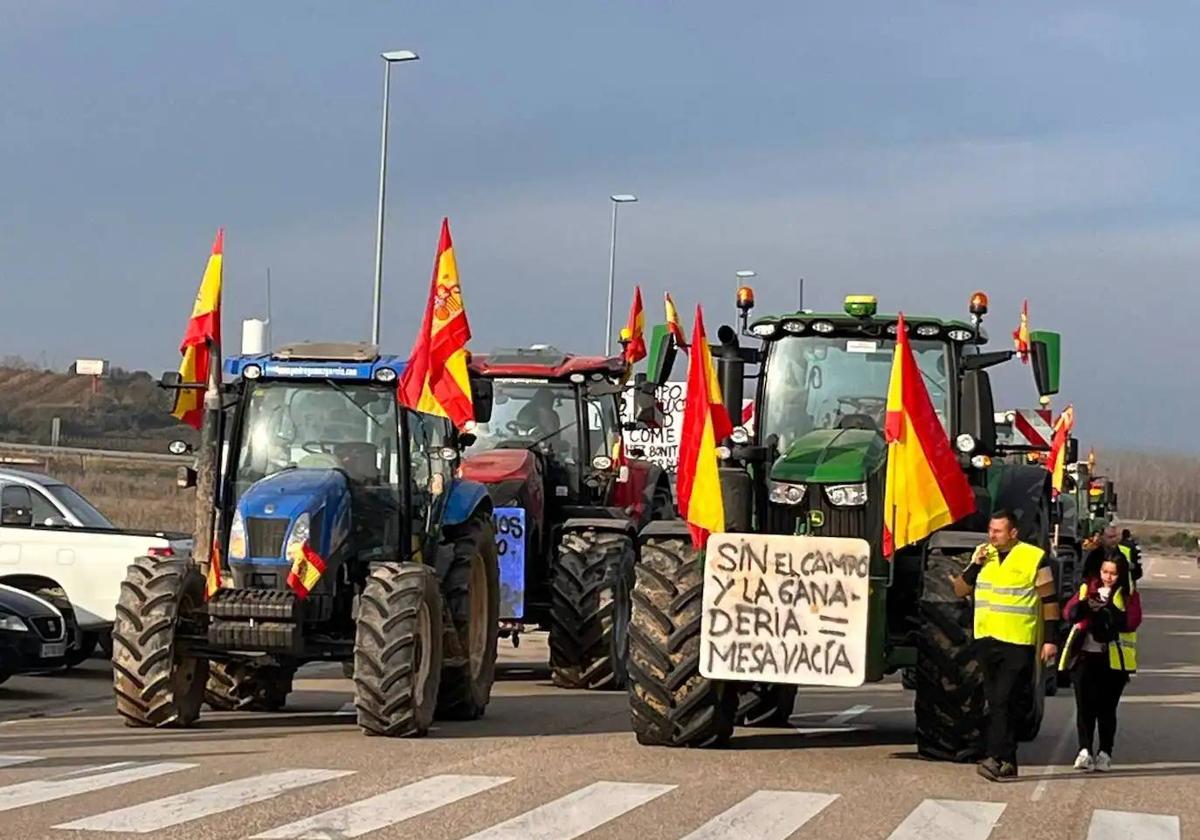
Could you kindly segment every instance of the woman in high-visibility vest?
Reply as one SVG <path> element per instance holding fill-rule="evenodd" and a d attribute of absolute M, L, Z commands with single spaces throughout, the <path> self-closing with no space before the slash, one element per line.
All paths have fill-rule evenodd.
<path fill-rule="evenodd" d="M 1137 670 L 1137 631 L 1142 619 L 1140 595 L 1132 586 L 1128 561 L 1121 553 L 1103 560 L 1096 576 L 1087 578 L 1063 610 L 1065 617 L 1072 626 L 1059 663 L 1060 670 L 1070 670 L 1077 704 L 1077 726 L 1080 750 L 1073 765 L 1078 770 L 1111 771 L 1119 700 L 1131 674 Z M 1099 732 L 1099 752 L 1093 752 L 1093 740 L 1098 726 Z"/>

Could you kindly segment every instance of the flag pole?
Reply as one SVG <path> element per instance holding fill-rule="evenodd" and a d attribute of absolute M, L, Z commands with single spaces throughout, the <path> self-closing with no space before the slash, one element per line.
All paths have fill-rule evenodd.
<path fill-rule="evenodd" d="M 197 463 L 196 514 L 192 556 L 203 572 L 207 576 L 217 522 L 216 509 L 217 503 L 217 476 L 219 461 L 221 410 L 220 377 L 221 353 L 219 340 L 206 341 L 206 351 L 209 355 L 209 367 L 203 402 L 204 412 Z"/>

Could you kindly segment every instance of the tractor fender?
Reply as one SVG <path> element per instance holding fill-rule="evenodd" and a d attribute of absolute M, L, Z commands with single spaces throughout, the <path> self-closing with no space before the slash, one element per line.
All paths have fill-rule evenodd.
<path fill-rule="evenodd" d="M 492 503 L 486 486 L 479 482 L 456 478 L 451 484 L 442 517 L 443 527 L 463 524 L 481 509 L 491 510 Z"/>
<path fill-rule="evenodd" d="M 636 529 L 634 523 L 628 518 L 577 517 L 568 519 L 560 526 L 562 531 L 587 529 L 589 528 L 602 531 L 627 534 L 631 537 L 636 536 Z"/>
<path fill-rule="evenodd" d="M 688 523 L 682 519 L 673 520 L 656 520 L 645 525 L 639 532 L 639 541 L 643 542 L 647 539 L 652 537 L 665 538 L 680 538 L 691 539 Z"/>

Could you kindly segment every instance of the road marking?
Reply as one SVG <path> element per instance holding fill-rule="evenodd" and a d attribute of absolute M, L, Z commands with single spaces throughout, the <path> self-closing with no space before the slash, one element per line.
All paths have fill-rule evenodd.
<path fill-rule="evenodd" d="M 1152 576 L 1154 578 L 1166 578 L 1169 576 L 1165 573 L 1153 573 Z"/>
<path fill-rule="evenodd" d="M 34 761 L 42 760 L 41 757 L 33 756 L 5 755 L 0 755 L 0 768 L 7 767 Z"/>
<path fill-rule="evenodd" d="M 683 840 L 727 840 L 731 838 L 754 838 L 758 840 L 785 840 L 839 797 L 835 794 L 787 791 L 759 790 L 686 836 Z"/>
<path fill-rule="evenodd" d="M 1006 806 L 1004 803 L 925 799 L 920 803 L 889 836 L 889 840 L 985 840 L 990 835 Z"/>
<path fill-rule="evenodd" d="M 1192 576 L 1189 574 L 1180 574 L 1177 576 L 1181 579 L 1190 580 Z"/>
<path fill-rule="evenodd" d="M 60 829 L 139 833 L 148 833 L 272 798 L 290 790 L 353 774 L 349 771 L 310 769 L 294 769 L 265 774 L 210 786 L 134 806 L 115 810 L 56 826 Z"/>
<path fill-rule="evenodd" d="M 319 840 L 323 838 L 354 838 L 404 821 L 511 781 L 511 777 L 455 775 L 439 775 L 397 788 L 375 796 L 255 835 L 251 840 Z"/>
<path fill-rule="evenodd" d="M 862 731 L 860 728 L 851 726 L 830 727 L 822 726 L 814 726 L 810 727 L 794 727 L 795 733 L 803 735 L 845 734 Z"/>
<path fill-rule="evenodd" d="M 1149 621 L 1162 620 L 1195 621 L 1200 620 L 1200 614 L 1155 614 L 1153 615 L 1144 615 L 1143 620 L 1151 620 Z"/>
<path fill-rule="evenodd" d="M 571 840 L 673 790 L 676 785 L 670 785 L 606 782 L 602 781 L 593 784 L 473 835 L 465 840 Z"/>
<path fill-rule="evenodd" d="M 847 724 L 852 719 L 866 712 L 871 709 L 871 705 L 855 705 L 844 711 L 829 718 L 825 723 L 829 726 L 838 726 Z"/>
<path fill-rule="evenodd" d="M 1086 840 L 1179 840 L 1181 833 L 1179 817 L 1152 814 L 1103 810 L 1098 809 L 1093 811 L 1092 818 Z"/>
<path fill-rule="evenodd" d="M 1075 727 L 1067 723 L 1063 727 L 1050 755 L 1055 763 L 1045 768 L 1045 775 L 1037 784 L 1030 795 L 1030 800 L 1036 802 L 1043 798 L 1048 788 L 1048 784 L 1052 777 L 1064 771 L 1071 764 L 1071 749 L 1073 745 L 1073 739 L 1077 733 Z"/>
<path fill-rule="evenodd" d="M 127 764 L 86 767 L 63 776 L 25 782 L 0 788 L 0 812 L 73 796 L 196 767 L 196 764 L 186 763 L 161 762 L 131 767 Z"/>

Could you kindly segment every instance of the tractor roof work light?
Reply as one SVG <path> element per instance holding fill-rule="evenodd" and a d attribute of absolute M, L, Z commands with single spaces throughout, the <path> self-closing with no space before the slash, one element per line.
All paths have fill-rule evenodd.
<path fill-rule="evenodd" d="M 981 317 L 987 314 L 989 302 L 987 294 L 981 291 L 977 291 L 970 298 L 969 310 L 970 314 L 977 317 Z"/>
<path fill-rule="evenodd" d="M 878 302 L 876 296 L 872 295 L 848 295 L 844 300 L 844 311 L 849 315 L 853 317 L 866 318 L 876 315 Z"/>

